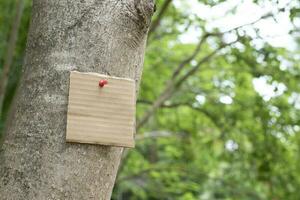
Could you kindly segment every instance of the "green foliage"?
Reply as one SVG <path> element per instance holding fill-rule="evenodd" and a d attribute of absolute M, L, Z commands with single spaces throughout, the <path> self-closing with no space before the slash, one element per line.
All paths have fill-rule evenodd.
<path fill-rule="evenodd" d="M 4 100 L 2 113 L 3 113 L 3 117 L 0 121 L 0 138 L 3 130 L 3 125 L 8 112 L 16 90 L 21 73 L 21 69 L 23 61 L 25 51 L 26 41 L 29 24 L 31 12 L 31 0 L 25 0 L 25 5 L 24 9 L 19 30 L 19 34 L 16 48 L 14 53 L 14 57 L 9 76 L 9 79 L 6 91 L 6 95 Z M 19 1 L 9 1 L 1 0 L 0 3 L 0 63 L 0 74 L 4 63 L 4 58 L 6 54 L 8 42 L 11 31 L 12 25 L 14 21 L 14 17 L 16 14 L 16 3 Z"/>
<path fill-rule="evenodd" d="M 300 114 L 299 109 L 296 105 L 299 100 L 292 100 L 293 95 L 299 94 L 299 84 L 300 60 L 295 54 L 300 52 L 292 52 L 284 48 L 275 47 L 263 40 L 258 48 L 253 42 L 254 38 L 236 31 L 239 38 L 238 42 L 221 50 L 215 57 L 201 66 L 197 72 L 186 80 L 180 88 L 158 109 L 145 126 L 139 130 L 138 136 L 144 135 L 144 139 L 138 140 L 135 150 L 131 150 L 120 171 L 112 199 L 224 199 L 228 200 L 279 199 L 298 199 L 300 186 L 299 151 Z M 181 34 L 187 31 L 192 25 L 199 27 L 199 38 L 206 30 L 206 21 L 186 12 L 189 8 L 176 9 L 173 5 L 168 10 L 159 28 L 150 36 L 147 49 L 141 89 L 137 113 L 137 119 L 141 118 L 149 107 L 159 96 L 164 89 L 172 73 L 179 63 L 193 53 L 195 47 L 195 43 L 182 43 L 179 38 Z M 200 60 L 215 49 L 214 45 L 223 43 L 223 38 L 215 37 L 210 37 L 211 41 L 204 44 L 199 54 L 183 70 L 182 75 L 193 67 Z M 265 80 L 269 86 L 266 90 L 274 94 L 270 97 L 256 92 L 254 80 Z M 161 132 L 169 133 L 147 138 L 148 133 Z M 200 1 L 211 6 L 222 2 L 210 1 Z M 290 16 L 295 16 L 297 6 L 290 9 Z M 235 8 L 231 11 L 234 15 Z M 263 2 L 257 1 L 258 5 Z"/>

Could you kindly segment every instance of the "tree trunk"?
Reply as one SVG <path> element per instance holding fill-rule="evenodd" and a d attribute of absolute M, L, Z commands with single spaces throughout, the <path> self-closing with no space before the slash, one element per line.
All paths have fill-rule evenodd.
<path fill-rule="evenodd" d="M 153 0 L 34 0 L 32 12 L 32 20 L 30 28 L 22 80 L 16 97 L 17 99 L 12 123 L 8 125 L 0 156 L 0 198 L 4 200 L 49 200 L 68 199 L 72 200 L 97 199 L 110 199 L 123 148 L 83 144 L 71 144 L 65 142 L 66 120 L 69 79 L 69 70 L 77 70 L 83 72 L 95 72 L 135 79 L 138 86 L 141 75 L 147 33 L 154 6 Z"/>

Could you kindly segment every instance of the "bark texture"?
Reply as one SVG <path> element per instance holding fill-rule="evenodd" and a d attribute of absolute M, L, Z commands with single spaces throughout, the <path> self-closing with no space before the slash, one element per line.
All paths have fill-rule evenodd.
<path fill-rule="evenodd" d="M 32 17 L 23 74 L 18 94 L 12 123 L 8 126 L 5 140 L 0 153 L 0 200 L 49 200 L 68 199 L 72 200 L 97 199 L 110 199 L 123 148 L 81 144 L 71 144 L 65 142 L 67 103 L 70 70 L 76 70 L 84 72 L 96 72 L 116 76 L 135 79 L 138 86 L 141 75 L 146 37 L 154 6 L 154 0 L 33 0 Z"/>

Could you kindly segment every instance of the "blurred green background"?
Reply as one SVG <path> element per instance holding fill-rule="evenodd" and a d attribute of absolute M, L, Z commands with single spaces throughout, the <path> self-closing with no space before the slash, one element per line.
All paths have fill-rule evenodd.
<path fill-rule="evenodd" d="M 300 2 L 296 0 L 201 0 L 157 0 L 157 8 L 149 34 L 143 75 L 137 107 L 137 123 L 136 148 L 125 152 L 123 157 L 112 198 L 116 200 L 172 199 L 189 200 L 224 200 L 300 200 L 300 29 Z M 17 9 L 20 1 L 12 0 L 0 0 L 0 76 L 3 80 L 3 68 L 8 52 L 16 14 L 21 12 L 22 16 L 19 26 L 16 46 L 13 50 L 13 58 L 9 70 L 8 82 L 2 108 L 0 126 L 2 134 L 6 118 L 20 78 L 21 74 L 31 10 L 31 0 L 25 0 L 22 9 Z"/>

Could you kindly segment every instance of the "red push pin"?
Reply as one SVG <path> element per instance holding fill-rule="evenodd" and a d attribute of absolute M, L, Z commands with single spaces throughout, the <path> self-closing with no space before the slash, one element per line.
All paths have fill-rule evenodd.
<path fill-rule="evenodd" d="M 106 80 L 100 80 L 99 83 L 99 87 L 101 87 L 101 88 L 105 86 L 107 83 L 108 85 L 108 81 Z"/>

